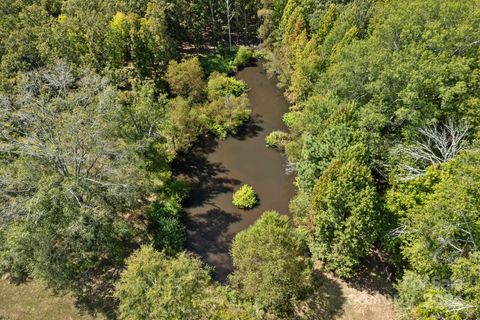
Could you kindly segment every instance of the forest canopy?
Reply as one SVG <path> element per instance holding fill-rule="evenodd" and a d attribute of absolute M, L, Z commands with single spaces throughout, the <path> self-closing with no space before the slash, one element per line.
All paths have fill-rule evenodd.
<path fill-rule="evenodd" d="M 479 113 L 479 35 L 480 7 L 478 1 L 277 1 L 263 1 L 263 23 L 259 31 L 269 71 L 278 75 L 280 83 L 292 105 L 283 120 L 290 129 L 284 147 L 291 165 L 296 171 L 297 194 L 290 204 L 297 226 L 309 233 L 309 244 L 313 257 L 321 260 L 325 268 L 347 278 L 355 276 L 359 266 L 375 249 L 387 252 L 398 279 L 398 305 L 408 318 L 433 319 L 475 319 L 479 317 L 478 268 L 474 268 L 480 241 L 479 207 L 476 202 L 478 161 Z"/>
<path fill-rule="evenodd" d="M 95 300 L 93 313 L 103 312 L 110 319 L 277 319 L 308 318 L 297 305 L 313 293 L 313 272 L 323 272 L 351 281 L 375 254 L 381 254 L 393 276 L 397 308 L 407 319 L 480 319 L 480 4 L 478 0 L 208 0 L 1 0 L 0 5 L 0 275 L 16 283 L 33 279 L 58 292 L 72 292 L 80 304 Z M 185 248 L 184 202 L 189 196 L 190 186 L 175 175 L 171 166 L 181 156 L 189 157 L 196 142 L 207 134 L 221 140 L 235 134 L 252 116 L 246 83 L 232 76 L 235 72 L 252 64 L 259 57 L 268 74 L 274 75 L 291 108 L 282 118 L 287 130 L 267 132 L 264 143 L 286 154 L 286 171 L 295 174 L 296 193 L 290 204 L 291 218 L 269 210 L 247 229 L 237 234 L 230 245 L 233 271 L 225 284 L 212 280 L 212 269 Z M 250 189 L 232 199 L 237 206 L 249 208 L 262 201 Z"/>

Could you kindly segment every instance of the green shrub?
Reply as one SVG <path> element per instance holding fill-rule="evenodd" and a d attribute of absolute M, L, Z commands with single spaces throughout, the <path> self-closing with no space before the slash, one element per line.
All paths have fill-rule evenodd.
<path fill-rule="evenodd" d="M 249 209 L 255 206 L 257 202 L 257 197 L 252 187 L 246 184 L 245 183 L 242 187 L 233 194 L 233 199 L 232 203 L 236 206 L 242 209 Z"/>
<path fill-rule="evenodd" d="M 164 250 L 169 254 L 173 254 L 182 250 L 186 235 L 184 226 L 180 219 L 182 210 L 178 201 L 174 197 L 167 200 L 155 200 L 150 206 L 148 211 L 149 227 L 149 231 L 153 235 L 155 247 L 160 250 Z"/>
<path fill-rule="evenodd" d="M 291 318 L 291 312 L 295 304 L 311 287 L 311 270 L 306 243 L 306 237 L 299 229 L 293 228 L 287 216 L 281 215 L 275 211 L 266 211 L 252 226 L 236 235 L 232 243 L 231 255 L 233 261 L 234 271 L 229 279 L 232 287 L 236 289 L 241 298 L 255 301 L 256 305 L 269 311 L 284 316 L 280 318 Z"/>
<path fill-rule="evenodd" d="M 9 273 L 13 281 L 22 281 L 26 279 L 30 272 L 30 265 L 32 258 L 32 252 L 30 247 L 28 238 L 29 234 L 26 223 L 16 222 L 8 225 L 0 229 L 0 275 L 7 273 Z"/>
<path fill-rule="evenodd" d="M 248 65 L 251 61 L 254 53 L 252 49 L 249 48 L 244 46 L 240 46 L 233 61 L 233 64 L 237 67 L 243 67 Z"/>
<path fill-rule="evenodd" d="M 229 133 L 235 133 L 238 127 L 249 119 L 252 110 L 248 108 L 248 99 L 245 94 L 238 97 L 235 96 L 221 97 L 203 106 L 202 113 L 202 117 L 206 127 L 213 133 L 221 139 L 225 139 Z"/>
<path fill-rule="evenodd" d="M 221 48 L 216 50 L 212 53 L 205 56 L 200 56 L 200 61 L 204 72 L 208 75 L 214 72 L 227 73 L 227 74 L 231 73 L 235 71 L 235 67 L 233 61 L 235 57 L 236 51 L 234 50 L 230 50 L 227 48 Z"/>
<path fill-rule="evenodd" d="M 205 82 L 203 79 L 204 73 L 200 63 L 198 57 L 194 57 L 178 62 L 173 60 L 169 62 L 165 77 L 173 94 L 186 98 L 191 98 L 198 101 L 202 98 L 205 87 Z"/>
<path fill-rule="evenodd" d="M 191 187 L 189 183 L 187 181 L 181 180 L 175 180 L 173 179 L 167 183 L 164 188 L 163 193 L 168 197 L 173 198 L 179 202 L 181 202 L 185 200 L 189 195 Z"/>
<path fill-rule="evenodd" d="M 285 132 L 276 130 L 271 132 L 268 136 L 266 136 L 265 140 L 267 147 L 269 147 L 283 149 L 287 141 L 288 134 Z"/>
<path fill-rule="evenodd" d="M 299 127 L 300 123 L 301 123 L 300 119 L 301 115 L 301 112 L 297 111 L 292 111 L 285 113 L 282 118 L 283 121 L 285 125 L 289 128 L 295 128 Z"/>
<path fill-rule="evenodd" d="M 210 76 L 208 81 L 207 90 L 208 97 L 210 101 L 224 97 L 232 96 L 239 97 L 247 92 L 247 87 L 245 83 L 241 80 L 236 79 L 232 77 L 229 77 L 225 74 L 213 72 Z"/>

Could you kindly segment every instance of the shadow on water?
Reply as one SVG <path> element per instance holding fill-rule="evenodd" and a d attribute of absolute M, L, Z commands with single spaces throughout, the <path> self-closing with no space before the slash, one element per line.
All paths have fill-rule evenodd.
<path fill-rule="evenodd" d="M 242 141 L 247 139 L 257 137 L 260 132 L 264 131 L 264 129 L 261 125 L 263 122 L 260 115 L 258 114 L 254 114 L 256 115 L 253 115 L 250 121 L 244 125 L 239 128 L 237 132 L 234 136 L 234 138 Z"/>
<path fill-rule="evenodd" d="M 192 208 L 201 206 L 211 204 L 211 199 L 222 193 L 233 191 L 235 187 L 240 184 L 239 180 L 228 177 L 229 170 L 220 162 L 212 162 L 208 160 L 207 155 L 214 152 L 218 144 L 217 140 L 213 137 L 209 135 L 201 138 L 197 145 L 186 155 L 179 159 L 174 166 L 174 174 L 181 175 L 189 181 L 192 190 L 188 199 L 183 206 L 186 208 Z"/>
<path fill-rule="evenodd" d="M 227 212 L 218 208 L 215 208 L 194 216 L 185 215 L 185 223 L 187 227 L 188 233 L 187 249 L 196 252 L 203 252 L 208 248 L 207 258 L 213 259 L 210 262 L 214 265 L 215 269 L 214 276 L 215 280 L 222 282 L 226 281 L 228 274 L 232 272 L 231 259 L 228 253 L 230 249 L 230 246 L 233 236 L 227 232 L 230 224 L 241 221 L 241 215 Z"/>

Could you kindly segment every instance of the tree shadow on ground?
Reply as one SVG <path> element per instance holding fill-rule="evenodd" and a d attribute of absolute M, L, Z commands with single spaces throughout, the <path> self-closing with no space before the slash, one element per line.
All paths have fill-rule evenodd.
<path fill-rule="evenodd" d="M 186 244 L 187 249 L 195 252 L 200 255 L 203 260 L 211 265 L 215 268 L 214 273 L 215 281 L 225 282 L 228 275 L 232 270 L 232 263 L 229 254 L 231 242 L 233 237 L 228 231 L 230 225 L 241 220 L 240 214 L 229 213 L 218 208 L 208 210 L 204 213 L 192 215 L 185 214 L 184 219 L 188 232 Z"/>
<path fill-rule="evenodd" d="M 319 270 L 314 269 L 313 274 L 313 287 L 311 291 L 304 300 L 297 304 L 295 315 L 295 319 L 308 319 L 315 320 L 313 319 L 331 320 L 335 319 L 342 314 L 342 307 L 345 302 L 345 298 L 339 283 L 333 279 L 325 275 Z"/>
<path fill-rule="evenodd" d="M 96 274 L 89 277 L 85 281 L 81 287 L 74 291 L 74 296 L 76 299 L 75 304 L 78 309 L 93 316 L 103 315 L 108 319 L 115 319 L 118 303 L 113 296 L 114 288 L 115 284 L 119 277 L 119 268 L 113 268 L 102 274 Z"/>
<path fill-rule="evenodd" d="M 385 253 L 377 249 L 370 251 L 369 255 L 363 260 L 355 277 L 345 281 L 348 285 L 360 291 L 364 291 L 373 294 L 378 293 L 387 296 L 391 296 L 395 295 L 395 290 L 393 286 L 394 280 L 394 267 L 389 263 Z"/>
<path fill-rule="evenodd" d="M 121 243 L 123 251 L 119 256 L 114 259 L 104 259 L 97 268 L 83 274 L 76 282 L 76 287 L 73 288 L 73 295 L 76 299 L 75 306 L 83 312 L 96 317 L 100 315 L 107 319 L 117 319 L 118 301 L 113 295 L 115 290 L 115 285 L 119 279 L 121 271 L 124 269 L 126 260 L 135 250 L 139 249 L 140 243 L 128 240 Z"/>

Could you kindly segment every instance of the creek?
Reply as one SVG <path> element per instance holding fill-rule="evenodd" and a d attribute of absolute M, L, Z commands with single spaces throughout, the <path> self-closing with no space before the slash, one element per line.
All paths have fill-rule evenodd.
<path fill-rule="evenodd" d="M 231 241 L 236 234 L 254 223 L 265 210 L 275 210 L 282 214 L 289 214 L 288 204 L 294 193 L 293 176 L 285 173 L 287 161 L 285 155 L 276 150 L 266 147 L 265 137 L 274 130 L 286 130 L 281 116 L 288 111 L 288 104 L 283 95 L 281 90 L 277 88 L 275 80 L 268 78 L 260 62 L 255 65 L 245 68 L 237 73 L 236 77 L 244 81 L 249 89 L 248 95 L 252 112 L 251 120 L 240 129 L 237 134 L 224 140 L 219 140 L 211 136 L 203 137 L 188 154 L 179 158 L 174 167 L 175 173 L 191 182 L 192 188 L 190 196 L 184 205 L 187 234 L 186 248 L 201 256 L 205 262 L 214 267 L 214 279 L 223 282 L 232 270 L 232 264 L 229 252 Z M 232 205 L 232 193 L 245 183 L 251 185 L 258 196 L 259 204 L 251 210 L 241 210 Z"/>

